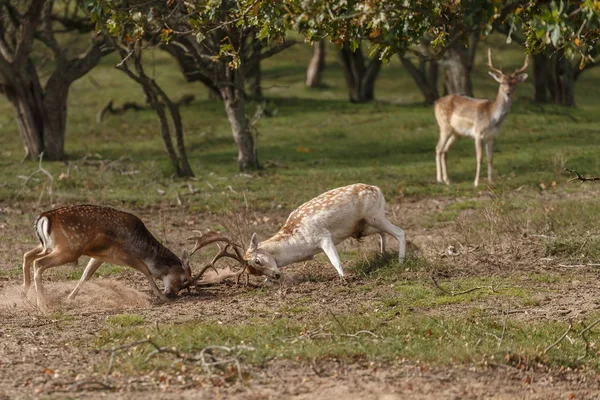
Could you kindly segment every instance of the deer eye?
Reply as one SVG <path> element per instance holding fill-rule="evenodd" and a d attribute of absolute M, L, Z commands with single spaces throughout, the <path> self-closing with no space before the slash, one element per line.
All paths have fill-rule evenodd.
<path fill-rule="evenodd" d="M 182 282 L 185 284 L 186 283 L 188 283 L 188 278 L 186 277 L 184 277 Z"/>
<path fill-rule="evenodd" d="M 260 265 L 258 266 L 262 265 L 260 260 L 258 258 L 256 259 L 255 260 L 255 264 Z"/>

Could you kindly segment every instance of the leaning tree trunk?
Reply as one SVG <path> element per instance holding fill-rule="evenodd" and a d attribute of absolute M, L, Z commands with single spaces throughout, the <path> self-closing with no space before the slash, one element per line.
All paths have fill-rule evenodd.
<path fill-rule="evenodd" d="M 145 73 L 142 63 L 142 51 L 139 40 L 132 45 L 130 44 L 128 49 L 118 46 L 119 52 L 123 61 L 118 64 L 117 68 L 123 71 L 133 80 L 141 86 L 151 107 L 155 110 L 160 122 L 160 130 L 164 145 L 171 162 L 178 177 L 193 177 L 194 175 L 187 158 L 184 144 L 182 123 L 178 107 L 170 99 L 157 83 Z M 176 142 L 177 146 L 175 147 L 172 140 L 172 131 L 167 114 L 165 111 L 165 105 L 169 113 L 175 133 Z M 129 60 L 133 62 L 135 72 L 130 69 L 128 64 Z"/>
<path fill-rule="evenodd" d="M 370 60 L 369 64 L 365 65 L 364 57 L 360 46 L 353 52 L 346 43 L 340 50 L 340 60 L 344 70 L 344 74 L 348 89 L 350 102 L 357 103 L 364 103 L 374 100 L 374 85 L 382 64 L 382 61 L 376 56 Z"/>
<path fill-rule="evenodd" d="M 36 158 L 44 151 L 43 130 L 44 123 L 43 96 L 43 90 L 38 79 L 37 74 L 29 74 L 32 67 L 35 73 L 35 69 L 31 63 L 31 67 L 21 71 L 17 71 L 10 82 L 6 82 L 3 90 L 11 103 L 15 111 L 17 124 L 25 149 L 27 157 Z"/>
<path fill-rule="evenodd" d="M 405 68 L 409 73 L 417 85 L 423 96 L 425 104 L 429 105 L 434 103 L 439 97 L 439 93 L 437 88 L 438 72 L 438 63 L 436 59 L 426 60 L 422 57 L 419 57 L 419 69 L 408 58 L 403 55 L 399 57 Z M 427 69 L 427 63 L 429 63 L 429 67 Z"/>
<path fill-rule="evenodd" d="M 249 122 L 245 112 L 245 103 L 243 90 L 244 76 L 244 69 L 243 65 L 236 69 L 229 67 L 226 61 L 220 60 L 220 71 L 223 75 L 220 85 L 220 91 L 224 102 L 226 114 L 230 123 L 233 136 L 238 148 L 238 156 L 237 160 L 239 171 L 244 172 L 250 171 L 258 168 L 258 162 L 255 141 L 252 135 Z"/>
<path fill-rule="evenodd" d="M 307 72 L 306 79 L 305 83 L 307 87 L 312 88 L 319 87 L 321 83 L 322 74 L 325 67 L 325 42 L 326 41 L 322 40 L 314 44 L 313 49 L 313 55 L 310 62 Z"/>

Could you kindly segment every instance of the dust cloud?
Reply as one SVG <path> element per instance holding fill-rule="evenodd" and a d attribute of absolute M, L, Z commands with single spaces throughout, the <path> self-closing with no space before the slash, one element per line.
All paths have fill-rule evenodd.
<path fill-rule="evenodd" d="M 59 310 L 73 310 L 79 312 L 92 312 L 104 310 L 127 309 L 147 307 L 151 304 L 149 294 L 140 292 L 114 279 L 90 280 L 84 284 L 76 297 L 73 301 L 68 301 L 67 297 L 76 285 L 77 281 L 67 282 L 44 282 L 46 298 L 47 311 Z M 39 312 L 36 302 L 35 288 L 33 284 L 27 296 L 24 295 L 22 286 L 17 284 L 11 284 L 0 287 L 0 315 L 13 315 L 24 312 Z"/>

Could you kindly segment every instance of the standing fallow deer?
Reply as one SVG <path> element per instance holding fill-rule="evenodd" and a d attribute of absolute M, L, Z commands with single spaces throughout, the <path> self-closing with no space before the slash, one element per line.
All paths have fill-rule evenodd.
<path fill-rule="evenodd" d="M 382 191 L 377 187 L 359 183 L 334 189 L 324 193 L 303 204 L 291 213 L 283 227 L 272 237 L 259 243 L 255 232 L 252 236 L 250 245 L 243 256 L 244 266 L 248 272 L 277 279 L 281 276 L 279 268 L 294 263 L 311 259 L 316 254 L 324 252 L 341 277 L 345 276 L 335 246 L 350 236 L 357 239 L 374 234 L 380 234 L 381 252 L 385 251 L 385 232 L 395 237 L 399 245 L 399 258 L 402 262 L 405 257 L 405 235 L 403 230 L 390 223 L 385 216 L 385 201 Z M 232 242 L 227 239 L 212 232 L 207 237 L 201 236 L 189 238 L 198 240 L 193 252 L 207 244 L 218 241 Z"/>
<path fill-rule="evenodd" d="M 90 205 L 76 205 L 52 210 L 41 213 L 34 224 L 35 232 L 41 243 L 34 249 L 25 253 L 23 266 L 25 295 L 29 291 L 31 283 L 31 265 L 33 264 L 35 288 L 39 307 L 45 306 L 42 273 L 47 269 L 75 261 L 83 255 L 91 257 L 78 284 L 68 297 L 69 301 L 74 299 L 84 282 L 90 279 L 100 265 L 104 262 L 131 267 L 141 272 L 146 277 L 153 292 L 163 300 L 177 295 L 179 290 L 189 285 L 192 279 L 188 256 L 185 250 L 181 259 L 157 240 L 150 232 L 139 218 L 132 214 L 105 207 Z M 163 279 L 165 292 L 161 293 L 153 278 Z"/>
<path fill-rule="evenodd" d="M 507 75 L 500 69 L 494 68 L 491 56 L 491 50 L 488 48 L 488 67 L 492 70 L 488 72 L 500 85 L 496 99 L 492 101 L 485 99 L 476 99 L 456 94 L 451 94 L 437 100 L 434 106 L 435 116 L 440 129 L 439 139 L 436 148 L 436 162 L 437 182 L 449 184 L 446 155 L 453 143 L 461 136 L 471 137 L 475 140 L 476 158 L 476 171 L 474 186 L 478 187 L 482 157 L 482 145 L 486 146 L 488 181 L 492 183 L 493 163 L 493 148 L 496 137 L 499 133 L 510 110 L 512 102 L 511 96 L 516 86 L 527 79 L 527 74 L 522 72 L 528 67 L 528 56 L 526 56 L 524 66 Z"/>

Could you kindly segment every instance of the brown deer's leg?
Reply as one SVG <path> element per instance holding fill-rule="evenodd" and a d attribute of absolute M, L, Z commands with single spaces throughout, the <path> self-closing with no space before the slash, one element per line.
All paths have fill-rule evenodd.
<path fill-rule="evenodd" d="M 36 291 L 38 307 L 45 308 L 45 295 L 42 283 L 42 274 L 44 270 L 71 262 L 75 261 L 79 258 L 79 254 L 75 254 L 59 250 L 55 248 L 51 253 L 35 260 L 33 263 L 34 273 L 34 280 Z"/>
<path fill-rule="evenodd" d="M 83 283 L 90 279 L 93 275 L 97 269 L 103 262 L 103 261 L 94 258 L 90 258 L 90 259 L 78 283 L 74 289 L 66 299 L 70 301 L 73 300 L 78 293 Z"/>
<path fill-rule="evenodd" d="M 42 245 L 36 246 L 36 248 L 25 253 L 23 257 L 24 261 L 23 262 L 23 277 L 24 281 L 23 290 L 25 296 L 27 295 L 30 289 L 31 283 L 31 265 L 33 261 L 45 255 L 47 253 L 42 253 L 43 249 Z"/>

